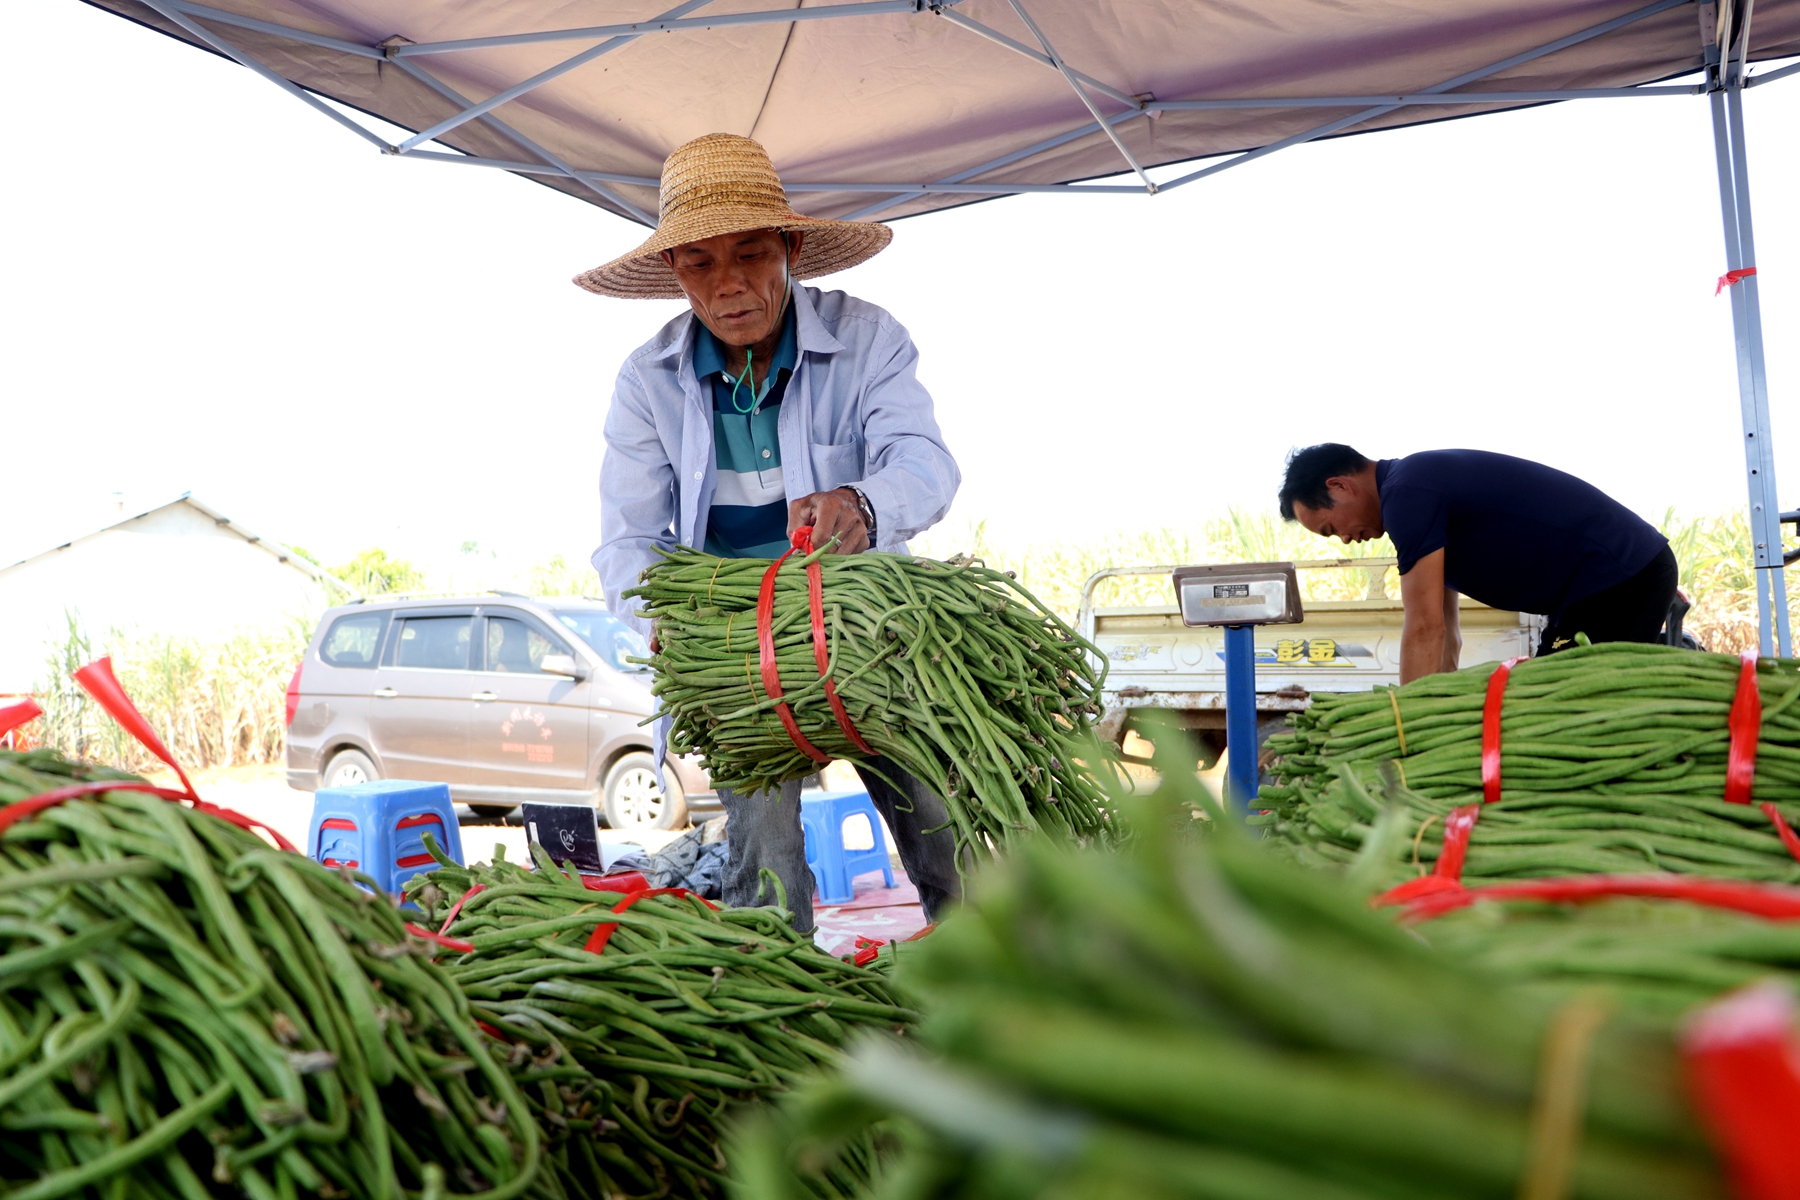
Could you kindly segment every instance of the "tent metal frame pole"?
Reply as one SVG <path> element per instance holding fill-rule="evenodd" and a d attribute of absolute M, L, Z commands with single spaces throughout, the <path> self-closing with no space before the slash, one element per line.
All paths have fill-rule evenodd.
<path fill-rule="evenodd" d="M 610 38 L 480 102 L 464 102 L 467 106 L 460 112 L 398 143 L 397 152 L 404 155 L 418 146 L 454 129 L 589 62 L 635 41 L 642 34 L 631 34 Z M 711 2 L 711 0 L 686 0 L 659 16 L 657 22 L 673 19 Z"/>
<path fill-rule="evenodd" d="M 379 136 L 343 114 L 320 98 L 276 72 L 219 35 L 206 29 L 166 0 L 143 0 L 147 5 L 165 18 L 199 39 L 217 52 L 232 59 L 381 149 L 384 153 L 392 151 L 392 146 Z"/>
<path fill-rule="evenodd" d="M 1420 95 L 1434 95 L 1482 80 L 1500 72 L 1606 34 L 1667 10 L 1695 2 L 1691 0 L 1656 0 L 1653 3 L 1618 17 L 1421 90 Z M 1290 147 L 1301 144 L 1392 112 L 1398 105 L 1381 104 L 1194 171 L 1161 185 L 1163 191 L 1171 190 Z"/>
<path fill-rule="evenodd" d="M 1749 515 L 1759 614 L 1760 653 L 1791 657 L 1792 646 L 1782 551 L 1782 531 L 1767 392 L 1759 295 L 1755 273 L 1720 279 L 1731 300 L 1750 508 Z M 1728 272 L 1754 271 L 1755 255 L 1742 107 L 1742 78 L 1727 60 L 1719 74 L 1723 82 L 1709 94 Z"/>
<path fill-rule="evenodd" d="M 1158 189 L 1123 141 L 1114 127 L 1108 123 L 1090 96 L 1023 6 L 1021 0 L 1008 0 L 1009 4 L 1039 43 L 1055 67 L 1088 110 L 1094 122 L 1108 137 L 1133 171 L 1142 181 L 1147 192 L 1154 195 Z M 1143 109 L 1142 103 L 1134 102 L 1132 107 L 1134 111 Z"/>
<path fill-rule="evenodd" d="M 512 128 L 503 121 L 489 113 L 479 117 L 482 122 L 555 168 L 555 172 L 573 178 L 641 223 L 653 226 L 656 220 L 641 208 L 625 199 L 601 181 L 584 175 L 558 156 Z M 420 66 L 402 59 L 394 64 L 412 77 L 454 103 L 468 105 L 467 98 Z M 431 151 L 413 151 L 420 155 L 433 155 Z M 442 155 L 453 162 L 457 155 Z M 652 181 L 649 186 L 658 186 L 660 181 Z"/>
<path fill-rule="evenodd" d="M 584 40 L 625 36 L 635 37 L 658 33 L 767 24 L 787 24 L 801 21 L 863 16 L 919 13 L 924 6 L 923 0 L 865 0 L 865 2 L 679 19 L 660 17 L 641 22 L 398 46 L 392 52 L 392 57 L 409 57 L 559 41 Z"/>

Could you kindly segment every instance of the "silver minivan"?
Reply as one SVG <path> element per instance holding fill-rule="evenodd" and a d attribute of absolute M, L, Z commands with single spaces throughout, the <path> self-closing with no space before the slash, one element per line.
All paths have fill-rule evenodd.
<path fill-rule="evenodd" d="M 290 785 L 307 791 L 385 777 L 448 783 L 453 798 L 483 816 L 502 816 L 522 802 L 592 801 L 611 826 L 674 829 L 718 809 L 716 796 L 698 760 L 669 758 L 664 773 L 667 792 L 657 786 L 653 768 L 651 727 L 640 723 L 655 710 L 648 669 L 628 659 L 649 654 L 645 640 L 593 599 L 549 599 L 496 592 L 478 597 L 378 599 L 327 610 L 287 689 L 287 766 Z"/>

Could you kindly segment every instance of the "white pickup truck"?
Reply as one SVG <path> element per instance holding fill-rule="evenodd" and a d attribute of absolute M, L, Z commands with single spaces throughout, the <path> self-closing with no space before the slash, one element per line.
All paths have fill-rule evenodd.
<path fill-rule="evenodd" d="M 1286 714 L 1306 708 L 1313 692 L 1349 692 L 1397 682 L 1403 610 L 1398 595 L 1389 596 L 1388 577 L 1397 560 L 1373 557 L 1296 561 L 1304 595 L 1359 596 L 1353 599 L 1305 599 L 1302 623 L 1259 627 L 1255 634 L 1259 740 L 1282 723 Z M 1203 749 L 1202 765 L 1212 765 L 1225 743 L 1223 630 L 1184 626 L 1170 584 L 1167 603 L 1097 608 L 1093 599 L 1103 583 L 1123 577 L 1169 575 L 1173 566 L 1107 568 L 1094 574 L 1083 584 L 1078 629 L 1109 659 L 1100 734 L 1124 748 L 1136 717 L 1155 709 L 1174 714 L 1178 724 L 1194 732 Z M 1462 666 L 1532 654 L 1542 625 L 1542 617 L 1493 609 L 1465 597 L 1461 598 Z"/>

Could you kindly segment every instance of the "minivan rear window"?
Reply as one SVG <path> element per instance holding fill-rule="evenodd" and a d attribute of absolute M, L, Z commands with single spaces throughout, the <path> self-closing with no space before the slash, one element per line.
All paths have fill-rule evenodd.
<path fill-rule="evenodd" d="M 469 669 L 472 616 L 435 616 L 404 619 L 399 638 L 395 665 L 399 667 L 463 670 Z"/>
<path fill-rule="evenodd" d="M 555 614 L 562 624 L 574 632 L 596 651 L 604 662 L 618 671 L 641 672 L 649 669 L 646 665 L 627 661 L 628 657 L 648 657 L 650 653 L 648 643 L 642 636 L 611 613 L 600 609 L 559 610 Z"/>
<path fill-rule="evenodd" d="M 376 666 L 381 636 L 387 617 L 382 613 L 362 613 L 343 616 L 334 621 L 320 647 L 320 658 L 329 665 L 339 667 L 372 669 Z"/>

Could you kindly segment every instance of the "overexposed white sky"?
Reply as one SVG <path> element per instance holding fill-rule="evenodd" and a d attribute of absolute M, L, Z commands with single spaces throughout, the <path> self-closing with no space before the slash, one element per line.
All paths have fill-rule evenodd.
<path fill-rule="evenodd" d="M 1160 197 L 1013 197 L 901 222 L 885 255 L 824 282 L 885 306 L 911 329 L 964 483 L 949 521 L 1035 542 L 1194 522 L 1232 506 L 1270 508 L 1283 456 L 1293 445 L 1340 439 L 1380 457 L 1451 445 L 1526 455 L 1584 476 L 1651 518 L 1741 507 L 1745 490 L 1729 302 L 1712 291 L 1724 263 L 1708 109 L 1703 97 L 1581 102 L 1303 146 Z M 15 123 L 5 202 L 6 320 L 0 324 L 0 424 L 9 496 L 30 502 L 8 522 L 6 549 L 119 491 L 145 499 L 187 490 L 249 528 L 338 560 L 374 543 L 429 564 L 452 563 L 466 540 L 523 561 L 558 553 L 584 560 L 597 540 L 601 428 L 617 364 L 679 306 L 603 299 L 577 290 L 568 277 L 633 247 L 647 231 L 563 195 L 498 171 L 389 159 L 245 70 L 70 0 L 38 0 L 9 14 L 18 44 L 56 49 L 19 57 L 14 94 L 31 97 L 31 120 Z M 1800 77 L 1746 94 L 1777 468 L 1787 506 L 1800 508 Z"/>

